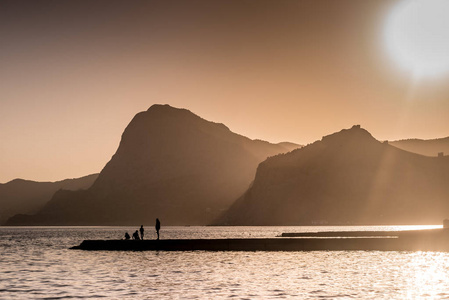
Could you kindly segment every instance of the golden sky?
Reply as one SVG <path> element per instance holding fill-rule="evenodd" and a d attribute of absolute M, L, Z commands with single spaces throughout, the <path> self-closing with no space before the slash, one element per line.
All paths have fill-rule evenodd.
<path fill-rule="evenodd" d="M 288 141 L 307 144 L 333 132 L 359 124 L 380 140 L 392 140 L 408 138 L 433 138 L 449 136 L 449 77 L 447 72 L 437 76 L 418 78 L 391 55 L 386 44 L 386 24 L 391 13 L 402 0 L 306 0 L 140 1 L 43 1 L 0 1 L 0 182 L 21 178 L 43 181 L 77 177 L 100 171 L 117 149 L 121 134 L 134 115 L 157 103 L 188 109 L 205 119 L 226 124 L 233 132 L 273 142 Z"/>

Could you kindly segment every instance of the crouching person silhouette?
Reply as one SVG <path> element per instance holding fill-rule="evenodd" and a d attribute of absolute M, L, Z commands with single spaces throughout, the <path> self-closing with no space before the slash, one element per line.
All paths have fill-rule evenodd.
<path fill-rule="evenodd" d="M 137 229 L 133 234 L 133 240 L 140 240 L 139 234 Z"/>

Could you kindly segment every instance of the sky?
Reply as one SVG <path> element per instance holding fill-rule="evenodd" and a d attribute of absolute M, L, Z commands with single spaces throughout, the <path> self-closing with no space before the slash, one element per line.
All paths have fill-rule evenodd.
<path fill-rule="evenodd" d="M 379 140 L 394 140 L 412 138 L 430 139 L 449 136 L 449 72 L 424 76 L 396 57 L 409 57 L 393 51 L 388 36 L 399 36 L 389 28 L 392 14 L 404 0 L 322 0 L 124 1 L 47 1 L 0 1 L 0 183 L 19 178 L 40 181 L 52 181 L 78 177 L 99 172 L 115 153 L 123 131 L 134 115 L 154 104 L 166 104 L 187 109 L 207 120 L 223 123 L 234 132 L 256 139 L 278 142 L 288 141 L 306 145 L 320 139 L 325 135 L 359 124 Z M 435 26 L 449 32 L 445 22 Z M 436 42 L 449 43 L 437 35 Z"/>

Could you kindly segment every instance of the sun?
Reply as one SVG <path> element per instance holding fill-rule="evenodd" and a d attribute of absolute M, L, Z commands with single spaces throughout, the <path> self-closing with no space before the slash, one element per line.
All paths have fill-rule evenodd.
<path fill-rule="evenodd" d="M 449 0 L 403 0 L 397 4 L 390 13 L 387 19 L 385 30 L 385 41 L 388 52 L 397 63 L 407 70 L 411 72 L 417 77 L 436 77 L 449 73 Z"/>

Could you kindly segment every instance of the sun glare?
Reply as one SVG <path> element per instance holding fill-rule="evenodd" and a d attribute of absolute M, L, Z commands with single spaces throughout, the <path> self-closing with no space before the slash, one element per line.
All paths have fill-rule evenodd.
<path fill-rule="evenodd" d="M 405 0 L 398 3 L 396 7 L 392 10 L 387 20 L 385 30 L 385 38 L 388 51 L 395 61 L 404 68 L 411 72 L 417 77 L 434 77 L 449 73 L 449 0 Z"/>

